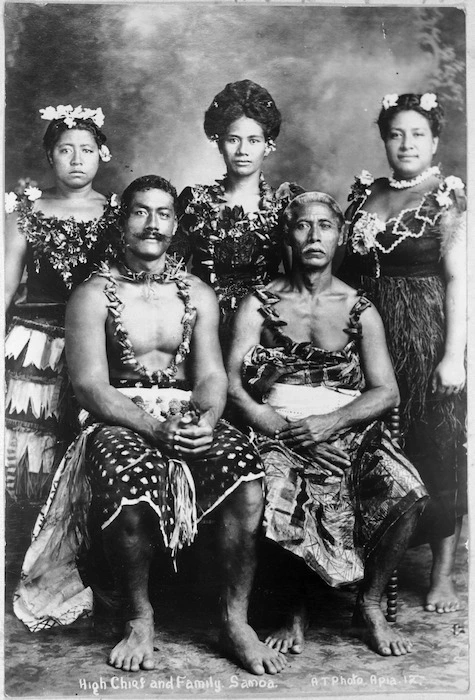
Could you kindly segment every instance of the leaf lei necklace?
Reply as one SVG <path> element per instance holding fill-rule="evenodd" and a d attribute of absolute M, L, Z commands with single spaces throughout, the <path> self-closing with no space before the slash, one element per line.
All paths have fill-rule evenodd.
<path fill-rule="evenodd" d="M 108 306 L 114 325 L 114 333 L 120 349 L 122 362 L 148 382 L 159 385 L 166 381 L 171 381 L 175 378 L 178 367 L 184 360 L 189 353 L 196 308 L 191 303 L 189 278 L 181 263 L 167 255 L 164 272 L 158 274 L 132 271 L 123 262 L 119 263 L 126 270 L 126 274 L 120 276 L 130 282 L 148 283 L 155 282 L 163 283 L 174 282 L 177 288 L 178 297 L 184 302 L 185 311 L 181 320 L 183 327 L 182 339 L 168 367 L 150 372 L 137 358 L 122 318 L 123 303 L 117 295 L 117 279 L 113 276 L 109 267 L 106 263 L 102 263 L 99 270 L 99 274 L 107 279 L 107 283 L 104 292 L 109 302 Z M 151 280 L 152 275 L 155 279 Z"/>
<path fill-rule="evenodd" d="M 17 206 L 19 227 L 32 249 L 36 274 L 40 272 L 42 262 L 48 261 L 61 278 L 68 289 L 72 289 L 73 281 L 73 275 L 75 268 L 90 261 L 98 246 L 104 244 L 104 249 L 101 253 L 102 258 L 112 251 L 108 238 L 108 233 L 114 226 L 116 221 L 118 201 L 115 195 L 109 195 L 102 215 L 89 221 L 78 221 L 72 217 L 61 219 L 56 216 L 46 216 L 40 211 L 32 211 L 33 202 L 22 196 Z"/>
<path fill-rule="evenodd" d="M 182 260 L 168 255 L 166 255 L 164 268 L 161 273 L 156 273 L 145 271 L 135 271 L 128 267 L 123 259 L 119 261 L 119 265 L 126 273 L 121 273 L 121 277 L 127 281 L 134 282 L 144 283 L 145 298 L 149 298 L 154 295 L 152 283 L 164 284 L 176 281 L 177 275 L 182 277 L 185 272 Z"/>
<path fill-rule="evenodd" d="M 262 172 L 259 179 L 259 191 L 260 197 L 259 210 L 255 212 L 245 213 L 242 206 L 229 207 L 226 203 L 222 209 L 221 204 L 226 202 L 225 195 L 226 177 L 216 181 L 216 185 L 211 188 L 216 198 L 215 202 L 209 203 L 204 212 L 210 220 L 211 233 L 208 238 L 206 248 L 207 258 L 201 263 L 209 269 L 210 282 L 218 295 L 221 291 L 215 270 L 215 244 L 228 236 L 238 239 L 246 233 L 254 233 L 263 241 L 263 254 L 270 243 L 269 231 L 277 225 L 281 204 L 276 200 L 273 188 L 265 182 Z M 198 208 L 195 204 L 194 209 L 196 214 Z"/>

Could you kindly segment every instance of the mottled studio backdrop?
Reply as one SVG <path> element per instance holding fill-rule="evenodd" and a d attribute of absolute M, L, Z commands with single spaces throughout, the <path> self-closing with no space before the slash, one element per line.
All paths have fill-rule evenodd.
<path fill-rule="evenodd" d="M 179 188 L 197 182 L 210 182 L 224 173 L 218 151 L 208 144 L 202 128 L 203 113 L 217 91 L 228 82 L 249 77 L 267 87 L 278 104 L 284 119 L 277 150 L 266 161 L 266 178 L 273 184 L 294 179 L 307 188 L 327 190 L 344 203 L 354 174 L 367 167 L 375 174 L 388 173 L 383 148 L 374 123 L 383 93 L 436 90 L 444 97 L 448 122 L 438 154 L 446 172 L 465 177 L 465 14 L 457 8 L 391 7 L 341 7 L 304 4 L 286 5 L 219 3 L 37 5 L 5 3 L 6 56 L 6 188 L 12 188 L 20 177 L 31 176 L 43 187 L 52 182 L 40 142 L 47 123 L 40 120 L 38 110 L 49 105 L 69 104 L 103 108 L 106 118 L 104 128 L 114 160 L 101 165 L 96 185 L 102 192 L 119 191 L 133 178 L 153 171 L 170 179 Z"/>

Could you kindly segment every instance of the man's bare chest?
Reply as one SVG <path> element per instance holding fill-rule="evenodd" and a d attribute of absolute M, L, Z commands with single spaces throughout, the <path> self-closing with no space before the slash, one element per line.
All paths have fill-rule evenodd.
<path fill-rule="evenodd" d="M 174 353 L 183 338 L 183 316 L 185 312 L 185 308 L 183 300 L 179 298 L 175 285 L 164 285 L 157 290 L 140 287 L 118 290 L 118 295 L 122 303 L 119 322 L 127 334 L 137 356 L 143 355 L 155 351 L 162 353 Z M 113 347 L 117 341 L 116 335 L 117 319 L 113 313 L 108 320 L 108 341 Z"/>

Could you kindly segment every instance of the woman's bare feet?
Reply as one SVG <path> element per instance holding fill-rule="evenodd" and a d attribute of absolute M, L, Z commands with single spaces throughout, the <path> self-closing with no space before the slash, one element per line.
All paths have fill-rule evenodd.
<path fill-rule="evenodd" d="M 155 666 L 153 655 L 154 628 L 153 617 L 147 617 L 141 618 L 136 618 L 126 622 L 124 637 L 114 648 L 111 652 L 109 658 L 109 664 L 118 669 L 126 671 L 153 670 Z"/>
<path fill-rule="evenodd" d="M 425 600 L 424 609 L 429 612 L 446 613 L 458 611 L 460 607 L 460 602 L 457 595 L 454 582 L 453 575 L 456 551 L 460 535 L 460 531 L 462 522 L 461 519 L 457 522 L 454 534 L 450 536 L 432 542 L 431 546 L 433 554 L 433 562 L 430 581 L 430 587 Z"/>
<path fill-rule="evenodd" d="M 356 604 L 352 624 L 352 629 L 353 633 L 365 641 L 372 650 L 381 655 L 386 656 L 393 656 L 405 655 L 411 651 L 413 645 L 411 641 L 399 633 L 395 629 L 390 626 L 386 620 L 379 604 L 375 603 L 365 603 L 361 597 L 359 597 Z"/>
<path fill-rule="evenodd" d="M 424 607 L 425 610 L 430 612 L 445 613 L 454 612 L 460 609 L 460 602 L 457 595 L 454 582 L 451 575 L 439 574 L 437 577 L 431 576 L 431 585 L 427 594 Z"/>
<path fill-rule="evenodd" d="M 303 651 L 305 640 L 305 633 L 308 628 L 308 616 L 306 606 L 303 605 L 297 609 L 292 610 L 289 614 L 286 624 L 268 636 L 265 640 L 265 644 L 274 649 L 284 654 L 288 652 L 295 654 L 299 654 Z"/>
<path fill-rule="evenodd" d="M 256 675 L 263 675 L 264 673 L 275 674 L 281 672 L 287 662 L 285 658 L 282 654 L 268 646 L 259 640 L 254 630 L 245 622 L 228 622 L 223 625 L 220 637 L 220 644 L 227 655 L 238 661 L 243 668 Z"/>

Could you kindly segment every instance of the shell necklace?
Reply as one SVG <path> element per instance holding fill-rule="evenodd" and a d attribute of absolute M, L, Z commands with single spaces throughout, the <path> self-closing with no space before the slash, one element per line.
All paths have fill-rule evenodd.
<path fill-rule="evenodd" d="M 419 184 L 427 179 L 433 175 L 440 175 L 440 170 L 439 166 L 431 166 L 425 170 L 417 176 L 409 180 L 399 180 L 394 178 L 394 171 L 388 181 L 391 188 L 398 189 L 405 189 L 413 187 Z"/>

